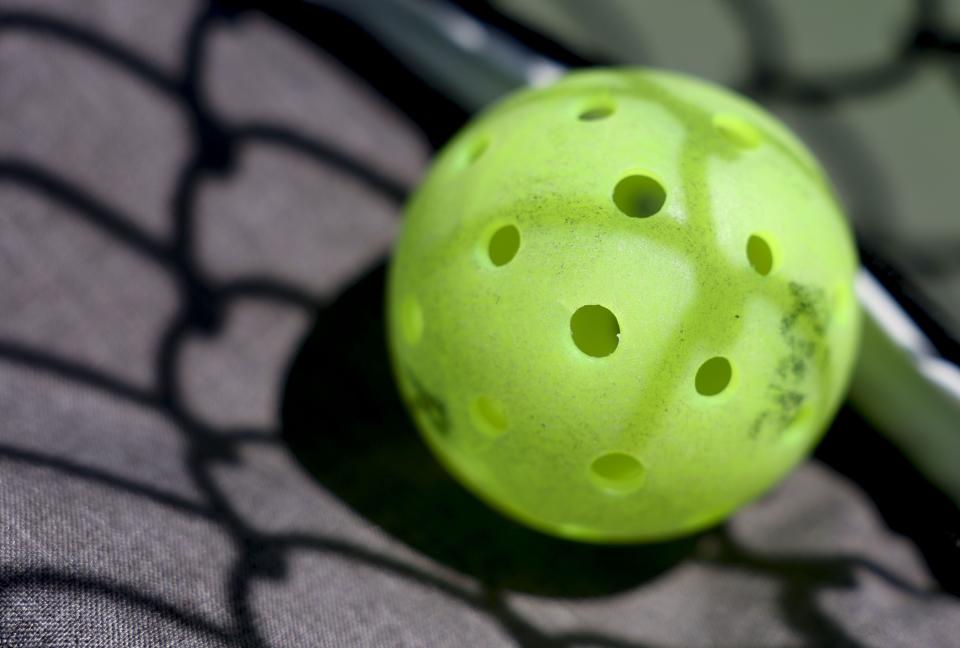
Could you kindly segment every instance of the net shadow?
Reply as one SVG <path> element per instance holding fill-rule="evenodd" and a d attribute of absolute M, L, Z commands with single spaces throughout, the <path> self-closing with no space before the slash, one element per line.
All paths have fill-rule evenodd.
<path fill-rule="evenodd" d="M 282 146 L 363 181 L 371 190 L 400 203 L 408 188 L 346 153 L 281 123 L 229 124 L 206 105 L 200 90 L 206 42 L 213 26 L 226 25 L 256 3 L 202 3 L 188 34 L 180 74 L 173 76 L 103 35 L 39 12 L 0 12 L 0 33 L 25 32 L 73 44 L 81 55 L 99 57 L 177 102 L 189 117 L 192 152 L 179 174 L 169 216 L 175 227 L 173 240 L 157 240 L 136 225 L 136 218 L 46 169 L 18 159 L 0 160 L 0 182 L 15 183 L 61 206 L 74 218 L 164 269 L 180 288 L 180 307 L 158 341 L 154 386 L 146 390 L 76 361 L 8 340 L 0 341 L 0 361 L 47 374 L 156 411 L 172 422 L 187 444 L 184 461 L 193 484 L 203 496 L 195 503 L 130 479 L 16 447 L 0 446 L 0 460 L 49 470 L 162 505 L 179 515 L 199 516 L 219 526 L 236 558 L 224 579 L 230 607 L 228 618 L 212 621 L 135 588 L 65 570 L 0 570 L 0 592 L 37 588 L 73 595 L 94 594 L 120 605 L 150 610 L 172 623 L 244 648 L 267 648 L 251 604 L 250 588 L 255 578 L 282 581 L 289 576 L 285 557 L 294 549 L 333 554 L 423 584 L 491 617 L 521 645 L 556 647 L 591 645 L 613 648 L 639 648 L 642 644 L 592 631 L 549 635 L 505 603 L 505 591 L 520 591 L 555 597 L 603 596 L 644 586 L 685 560 L 697 560 L 760 574 L 777 581 L 784 620 L 812 643 L 856 644 L 820 609 L 816 594 L 823 589 L 855 587 L 857 570 L 883 571 L 853 557 L 821 558 L 799 556 L 769 559 L 738 546 L 721 528 L 698 538 L 644 547 L 595 547 L 552 539 L 519 526 L 487 509 L 443 472 L 417 438 L 396 395 L 385 355 L 382 330 L 383 271 L 380 267 L 347 290 L 329 306 L 305 290 L 275 277 L 253 276 L 222 283 L 204 275 L 197 262 L 194 236 L 196 192 L 206 178 L 232 176 L 238 152 L 245 146 Z M 476 577 L 485 587 L 479 593 L 408 563 L 333 537 L 262 532 L 240 514 L 213 478 L 213 469 L 224 463 L 238 463 L 242 443 L 281 443 L 272 430 L 229 430 L 200 421 L 184 406 L 178 376 L 178 352 L 189 335 L 217 335 L 230 301 L 241 298 L 268 300 L 315 315 L 318 322 L 297 353 L 286 379 L 281 417 L 283 439 L 306 468 L 353 509 L 401 541 L 460 572 Z M 340 20 L 303 20 L 305 8 L 284 1 L 268 8 L 275 18 L 298 24 L 327 51 L 362 75 L 425 130 L 433 143 L 442 143 L 466 117 L 416 79 L 361 30 Z M 915 50 L 957 53 L 957 41 L 930 28 L 925 17 L 909 40 Z M 812 90 L 786 92 L 787 98 L 821 97 L 837 84 L 825 83 Z M 763 81 L 760 74 L 753 93 L 784 92 L 780 83 Z M 893 80 L 885 79 L 852 85 L 860 91 L 872 91 Z M 913 596 L 923 596 L 889 576 L 888 583 Z"/>

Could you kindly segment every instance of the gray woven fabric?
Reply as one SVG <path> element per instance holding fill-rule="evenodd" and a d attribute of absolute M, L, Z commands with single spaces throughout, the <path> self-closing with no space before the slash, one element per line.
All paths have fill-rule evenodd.
<path fill-rule="evenodd" d="M 193 0 L 1 0 L 0 5 L 0 487 L 0 646 L 488 647 L 521 645 L 567 647 L 818 645 L 948 646 L 960 638 L 960 601 L 939 592 L 916 548 L 886 527 L 864 492 L 817 461 L 808 462 L 765 498 L 737 514 L 727 526 L 690 540 L 649 547 L 592 548 L 545 538 L 498 517 L 465 493 L 433 463 L 395 403 L 380 345 L 380 270 L 404 194 L 424 169 L 430 151 L 417 129 L 345 67 L 261 14 L 212 11 Z"/>

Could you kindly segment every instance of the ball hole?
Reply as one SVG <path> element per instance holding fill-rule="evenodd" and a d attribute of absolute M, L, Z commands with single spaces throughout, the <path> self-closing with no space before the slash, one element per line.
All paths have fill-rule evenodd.
<path fill-rule="evenodd" d="M 726 358 L 717 356 L 710 359 L 703 363 L 697 372 L 695 379 L 695 386 L 698 393 L 705 396 L 714 396 L 720 394 L 728 387 L 732 377 L 732 367 L 730 361 Z"/>
<path fill-rule="evenodd" d="M 608 102 L 597 102 L 586 107 L 578 114 L 578 119 L 582 121 L 597 121 L 605 119 L 611 116 L 615 112 L 616 108 L 615 104 Z"/>
<path fill-rule="evenodd" d="M 412 346 L 417 344 L 422 336 L 424 325 L 423 313 L 419 303 L 414 297 L 410 296 L 403 300 L 400 310 L 400 325 L 402 336 L 407 343 Z"/>
<path fill-rule="evenodd" d="M 584 354 L 595 357 L 604 357 L 610 355 L 617 347 L 619 342 L 620 328 L 616 316 L 608 309 L 599 305 L 588 305 L 580 308 L 572 315 L 570 322 L 572 336 L 575 344 Z"/>
<path fill-rule="evenodd" d="M 746 250 L 748 260 L 750 265 L 756 272 L 762 276 L 768 275 L 772 270 L 774 263 L 774 258 L 772 248 L 765 238 L 759 235 L 751 235 L 748 239 Z"/>
<path fill-rule="evenodd" d="M 666 193 L 662 185 L 655 179 L 647 175 L 638 174 L 625 177 L 617 183 L 614 189 L 613 196 L 614 203 L 621 212 L 630 217 L 637 218 L 646 218 L 654 215 L 660 211 L 666 201 Z"/>
<path fill-rule="evenodd" d="M 732 114 L 722 113 L 714 116 L 712 122 L 716 131 L 727 140 L 736 146 L 743 148 L 754 148 L 762 142 L 762 135 L 755 127 L 743 118 Z"/>
<path fill-rule="evenodd" d="M 488 245 L 488 251 L 489 257 L 492 263 L 497 266 L 502 266 L 508 263 L 515 257 L 520 245 L 520 233 L 517 227 L 513 225 L 505 225 L 497 230 L 492 236 Z"/>
<path fill-rule="evenodd" d="M 646 469 L 642 462 L 632 455 L 622 452 L 610 452 L 595 459 L 590 466 L 590 471 L 595 483 L 605 490 L 617 493 L 624 493 L 631 492 L 642 486 L 645 478 Z"/>
<path fill-rule="evenodd" d="M 489 147 L 489 138 L 482 136 L 470 143 L 467 148 L 464 158 L 464 166 L 467 167 L 473 165 L 482 157 Z"/>
<path fill-rule="evenodd" d="M 471 409 L 471 413 L 475 425 L 484 433 L 490 436 L 498 436 L 506 430 L 508 425 L 508 421 L 502 405 L 499 401 L 485 396 L 479 396 L 472 401 Z"/>

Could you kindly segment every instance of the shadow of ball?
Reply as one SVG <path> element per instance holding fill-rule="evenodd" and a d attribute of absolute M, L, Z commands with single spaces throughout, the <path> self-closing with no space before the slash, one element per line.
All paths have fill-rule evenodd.
<path fill-rule="evenodd" d="M 292 361 L 282 397 L 282 435 L 299 462 L 327 489 L 360 514 L 412 548 L 456 570 L 472 576 L 491 587 L 555 596 L 576 597 L 603 595 L 632 588 L 666 571 L 691 552 L 697 537 L 643 546 L 610 546 L 581 544 L 547 536 L 518 524 L 488 508 L 451 478 L 432 456 L 416 432 L 400 400 L 389 367 L 384 337 L 383 308 L 384 270 L 380 266 L 343 293 L 335 302 L 323 310 Z"/>

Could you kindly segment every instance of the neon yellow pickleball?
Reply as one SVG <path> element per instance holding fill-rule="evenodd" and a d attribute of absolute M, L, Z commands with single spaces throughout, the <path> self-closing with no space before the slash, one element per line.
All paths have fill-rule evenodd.
<path fill-rule="evenodd" d="M 684 76 L 635 68 L 572 73 L 549 88 L 518 92 L 477 117 L 443 149 L 409 204 L 391 262 L 388 284 L 388 339 L 399 388 L 424 438 L 443 464 L 474 493 L 502 512 L 545 532 L 577 540 L 620 542 L 669 538 L 708 527 L 766 490 L 805 456 L 829 423 L 843 397 L 857 350 L 860 314 L 851 289 L 857 262 L 851 235 L 826 177 L 809 151 L 781 122 L 753 103 L 722 88 Z"/>

